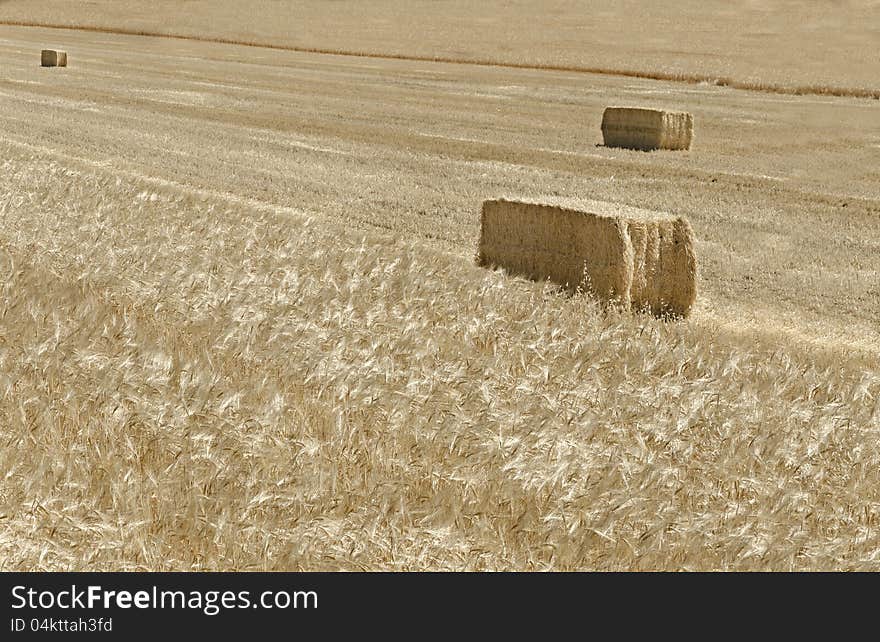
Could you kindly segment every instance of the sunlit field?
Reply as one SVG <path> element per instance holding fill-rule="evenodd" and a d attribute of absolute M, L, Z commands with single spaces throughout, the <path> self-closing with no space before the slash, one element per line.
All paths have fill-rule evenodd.
<path fill-rule="evenodd" d="M 871 25 L 803 2 L 730 3 L 725 59 L 701 50 L 721 24 L 689 2 L 670 3 L 669 17 L 688 10 L 694 39 L 664 59 L 653 54 L 675 35 L 653 8 L 641 14 L 649 40 L 626 39 L 621 7 L 598 15 L 573 2 L 550 3 L 543 47 L 527 39 L 507 52 L 505 31 L 482 4 L 415 3 L 423 15 L 444 13 L 426 37 L 398 26 L 395 2 L 266 2 L 248 23 L 233 3 L 158 3 L 154 18 L 123 3 L 12 2 L 0 2 L 0 20 L 99 27 L 107 32 L 0 25 L 0 570 L 872 570 L 880 567 L 880 103 L 868 97 L 784 93 L 812 83 L 874 91 L 864 42 Z M 697 303 L 688 319 L 663 319 L 601 307 L 592 298 L 475 265 L 481 202 L 511 196 L 595 199 L 685 215 L 696 233 L 699 276 Z M 605 105 L 647 105 L 693 112 L 696 135 L 690 152 L 647 152 L 603 148 L 599 124 Z M 739 54 L 739 26 L 775 30 L 784 11 L 807 15 L 786 38 L 829 38 L 847 20 L 839 54 L 754 66 Z M 578 67 L 610 40 L 617 46 L 595 65 L 762 81 L 755 90 L 657 78 L 415 60 L 427 54 Z M 160 29 L 180 35 L 389 54 L 411 59 L 369 58 L 110 32 Z M 38 55 L 44 45 L 68 50 L 69 68 L 42 69 Z M 505 3 L 511 33 L 532 19 L 528 3 Z M 873 15 L 878 3 L 858 2 L 850 15 Z M 475 12 L 457 41 L 443 35 L 460 28 L 467 10 Z M 338 13 L 338 29 L 309 28 Z"/>

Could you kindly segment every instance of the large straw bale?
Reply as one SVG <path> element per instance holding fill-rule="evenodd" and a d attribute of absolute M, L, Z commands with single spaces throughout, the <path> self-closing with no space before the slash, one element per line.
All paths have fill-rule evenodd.
<path fill-rule="evenodd" d="M 608 107 L 604 112 L 601 126 L 605 145 L 609 147 L 621 147 L 648 151 L 657 149 L 676 150 L 689 150 L 693 137 L 693 116 L 686 112 L 666 111 L 654 109 L 618 107 Z"/>
<path fill-rule="evenodd" d="M 48 49 L 44 49 L 41 53 L 41 65 L 44 67 L 55 67 L 53 66 L 63 67 L 67 67 L 67 53 L 64 51 Z"/>
<path fill-rule="evenodd" d="M 629 309 L 646 309 L 658 315 L 687 316 L 696 297 L 696 262 L 693 233 L 687 220 L 681 217 L 606 202 L 551 198 L 541 201 L 497 199 L 485 201 L 482 208 L 481 231 L 477 260 L 478 265 L 503 267 L 510 272 L 536 280 L 548 279 L 572 291 L 580 289 L 592 292 L 598 299 Z"/>

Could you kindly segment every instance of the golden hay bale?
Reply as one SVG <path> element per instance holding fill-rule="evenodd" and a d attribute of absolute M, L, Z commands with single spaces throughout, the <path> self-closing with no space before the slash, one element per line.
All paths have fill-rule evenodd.
<path fill-rule="evenodd" d="M 630 304 L 633 309 L 648 309 L 656 315 L 670 314 L 676 316 L 687 316 L 696 298 L 696 260 L 694 235 L 689 222 L 684 217 L 669 217 L 652 220 L 627 219 L 627 230 L 633 253 L 633 276 L 630 294 Z"/>
<path fill-rule="evenodd" d="M 55 67 L 53 66 L 63 67 L 67 67 L 67 52 L 58 50 L 44 49 L 41 53 L 41 65 L 44 67 Z"/>
<path fill-rule="evenodd" d="M 487 267 L 496 266 L 535 280 L 550 280 L 570 290 L 583 289 L 591 292 L 602 301 L 616 304 L 626 309 L 648 310 L 657 315 L 687 316 L 696 298 L 696 261 L 693 232 L 686 218 L 610 203 L 551 198 L 543 202 L 501 199 L 484 201 L 477 264 Z"/>
<path fill-rule="evenodd" d="M 605 145 L 609 147 L 621 147 L 648 151 L 656 149 L 679 150 L 689 150 L 693 137 L 693 117 L 690 113 L 638 108 L 610 107 L 605 109 L 601 126 Z"/>

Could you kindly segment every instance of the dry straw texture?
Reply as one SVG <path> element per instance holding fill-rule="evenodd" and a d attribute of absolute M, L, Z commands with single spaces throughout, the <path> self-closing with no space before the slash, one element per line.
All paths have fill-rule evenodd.
<path fill-rule="evenodd" d="M 58 66 L 63 67 L 67 65 L 67 53 L 64 51 L 48 49 L 44 49 L 41 53 L 41 65 L 44 67 L 51 67 Z"/>
<path fill-rule="evenodd" d="M 0 497 L 0 570 L 471 570 L 876 569 L 880 566 L 880 377 L 874 367 L 749 335 L 741 338 L 700 320 L 667 324 L 645 315 L 605 314 L 579 297 L 558 297 L 552 288 L 478 268 L 412 239 L 361 233 L 323 218 L 308 220 L 125 176 L 112 167 L 77 169 L 0 143 Z"/>
<path fill-rule="evenodd" d="M 609 147 L 621 147 L 648 151 L 657 149 L 676 150 L 686 150 L 690 148 L 693 137 L 693 116 L 686 112 L 666 111 L 654 109 L 617 107 L 610 107 L 605 109 L 601 126 L 605 145 Z"/>
<path fill-rule="evenodd" d="M 616 204 L 564 199 L 548 199 L 544 202 L 499 199 L 484 202 L 477 262 L 483 266 L 497 266 L 536 280 L 548 279 L 569 289 L 589 291 L 603 301 L 619 303 L 625 309 L 648 310 L 657 315 L 687 316 L 696 298 L 696 262 L 693 233 L 687 219 Z"/>

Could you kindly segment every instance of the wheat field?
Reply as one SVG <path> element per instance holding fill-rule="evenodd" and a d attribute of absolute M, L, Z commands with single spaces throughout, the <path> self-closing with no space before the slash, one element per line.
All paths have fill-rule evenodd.
<path fill-rule="evenodd" d="M 874 570 L 880 567 L 880 174 L 880 128 L 876 101 L 864 98 L 790 95 L 599 74 L 364 58 L 73 30 L 0 25 L 0 498 L 0 570 Z M 592 299 L 475 265 L 482 200 L 514 193 L 526 198 L 574 196 L 685 214 L 697 239 L 700 293 L 690 318 L 672 321 L 600 308 Z M 647 153 L 600 147 L 602 107 L 637 102 L 694 112 L 697 133 L 692 151 Z M 39 69 L 42 46 L 68 50 L 68 69 Z M 0 4 L 0 21 L 22 6 L 14 1 Z M 268 34 L 241 30 L 239 41 Z"/>

